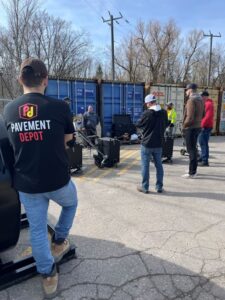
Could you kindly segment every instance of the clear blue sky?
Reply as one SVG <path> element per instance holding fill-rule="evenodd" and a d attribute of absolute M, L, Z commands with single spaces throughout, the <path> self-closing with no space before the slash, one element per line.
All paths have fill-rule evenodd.
<path fill-rule="evenodd" d="M 206 33 L 210 30 L 215 34 L 221 33 L 223 38 L 214 40 L 221 43 L 225 42 L 225 0 L 191 0 L 187 1 L 181 0 L 57 0 L 45 0 L 43 7 L 50 13 L 67 19 L 73 22 L 75 28 L 83 28 L 89 33 L 93 43 L 99 47 L 99 50 L 104 48 L 110 44 L 110 28 L 107 24 L 102 22 L 101 15 L 106 19 L 110 18 L 108 12 L 109 10 L 115 17 L 119 16 L 119 12 L 123 13 L 124 19 L 119 21 L 120 24 L 115 24 L 115 41 L 119 42 L 122 37 L 128 35 L 129 31 L 133 30 L 140 19 L 146 22 L 153 20 L 158 20 L 166 23 L 169 19 L 173 18 L 184 34 L 193 29 L 203 29 Z M 129 22 L 129 24 L 125 22 L 126 18 Z"/>
<path fill-rule="evenodd" d="M 73 23 L 73 27 L 78 29 L 82 28 L 89 33 L 94 45 L 99 48 L 99 53 L 104 50 L 107 45 L 110 45 L 110 28 L 107 24 L 102 22 L 101 16 L 108 20 L 109 16 L 108 11 L 115 16 L 119 16 L 119 11 L 123 14 L 124 19 L 119 21 L 120 24 L 115 24 L 115 41 L 119 42 L 122 37 L 128 35 L 129 31 L 133 30 L 140 19 L 146 22 L 152 20 L 157 20 L 165 22 L 173 18 L 183 34 L 193 29 L 201 29 L 208 33 L 210 29 L 215 35 L 221 32 L 222 38 L 216 41 L 224 44 L 225 38 L 225 0 L 191 0 L 187 1 L 181 0 L 97 0 L 42 0 L 41 7 L 54 16 L 59 16 Z M 4 20 L 3 13 L 0 6 L 0 23 L 4 24 Z M 129 21 L 129 24 L 125 22 L 125 18 Z"/>

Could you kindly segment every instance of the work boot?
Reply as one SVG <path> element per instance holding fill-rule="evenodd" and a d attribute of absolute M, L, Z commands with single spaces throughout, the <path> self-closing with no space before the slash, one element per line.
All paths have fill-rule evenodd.
<path fill-rule="evenodd" d="M 53 265 L 53 269 L 51 273 L 52 274 L 47 275 L 43 275 L 43 288 L 45 296 L 45 298 L 51 299 L 52 298 L 56 296 L 58 284 L 58 270 L 55 264 Z"/>
<path fill-rule="evenodd" d="M 70 248 L 70 244 L 68 239 L 65 239 L 62 243 L 58 244 L 54 242 L 52 244 L 52 254 L 54 258 L 56 263 L 57 263 L 62 259 L 65 254 L 69 252 Z"/>

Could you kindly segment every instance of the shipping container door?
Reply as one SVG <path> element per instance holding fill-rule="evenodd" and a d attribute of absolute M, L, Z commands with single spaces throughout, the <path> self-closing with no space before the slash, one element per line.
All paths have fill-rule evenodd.
<path fill-rule="evenodd" d="M 174 105 L 177 115 L 177 119 L 175 127 L 175 131 L 174 134 L 177 135 L 181 135 L 181 131 L 183 116 L 184 107 L 185 89 L 181 87 L 173 86 L 172 85 L 168 87 L 167 102 L 169 102 L 171 101 Z"/>
<path fill-rule="evenodd" d="M 102 136 L 111 136 L 112 130 L 112 123 L 113 115 L 116 114 L 123 114 L 125 113 L 123 101 L 123 85 L 120 83 L 102 83 L 101 90 L 101 114 Z"/>
<path fill-rule="evenodd" d="M 56 79 L 58 80 L 53 79 L 49 79 L 48 86 L 45 93 L 46 95 L 56 99 L 60 99 L 61 100 L 67 97 L 71 99 L 71 82 L 68 80 L 64 80 Z"/>
<path fill-rule="evenodd" d="M 219 132 L 223 134 L 225 134 L 225 92 L 224 90 L 222 97 L 221 110 L 220 117 L 220 121 Z"/>
<path fill-rule="evenodd" d="M 128 84 L 124 84 L 124 101 L 125 113 L 130 115 L 131 119 L 134 124 L 139 120 L 141 116 L 143 111 L 144 97 L 144 84 L 134 84 L 126 83 Z"/>
<path fill-rule="evenodd" d="M 74 115 L 83 114 L 86 110 L 87 112 L 87 108 L 90 104 L 93 108 L 95 112 L 97 111 L 96 90 L 96 82 L 94 81 L 78 80 L 74 80 L 76 81 L 72 81 L 72 110 L 74 114 Z"/>
<path fill-rule="evenodd" d="M 155 95 L 157 102 L 158 103 L 160 104 L 162 108 L 165 108 L 165 105 L 167 102 L 168 87 L 165 85 L 154 85 L 150 87 L 150 93 L 154 95 Z"/>

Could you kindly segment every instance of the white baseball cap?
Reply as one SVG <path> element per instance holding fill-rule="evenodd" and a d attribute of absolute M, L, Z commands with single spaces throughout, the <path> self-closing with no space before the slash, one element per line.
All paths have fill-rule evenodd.
<path fill-rule="evenodd" d="M 151 94 L 150 94 L 146 96 L 145 99 L 145 103 L 148 103 L 156 101 L 156 99 L 155 95 Z"/>

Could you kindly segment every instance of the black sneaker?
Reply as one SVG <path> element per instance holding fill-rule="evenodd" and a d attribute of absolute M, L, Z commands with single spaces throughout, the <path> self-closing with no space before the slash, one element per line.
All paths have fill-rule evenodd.
<path fill-rule="evenodd" d="M 163 159 L 162 161 L 163 165 L 165 163 L 170 163 L 171 165 L 172 161 L 173 163 L 172 158 L 165 158 L 167 159 Z"/>
<path fill-rule="evenodd" d="M 137 190 L 140 192 L 147 194 L 150 192 L 148 190 L 144 190 L 141 186 L 137 186 Z"/>
<path fill-rule="evenodd" d="M 163 192 L 163 188 L 156 188 L 156 192 L 158 193 L 162 193 Z"/>
<path fill-rule="evenodd" d="M 198 162 L 198 166 L 209 166 L 209 163 L 202 161 L 200 162 Z"/>

